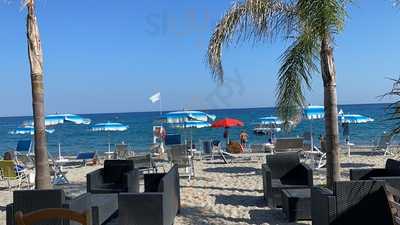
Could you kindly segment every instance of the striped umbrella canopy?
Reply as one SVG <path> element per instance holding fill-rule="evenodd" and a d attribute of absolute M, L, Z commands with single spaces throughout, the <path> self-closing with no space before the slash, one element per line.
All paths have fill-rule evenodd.
<path fill-rule="evenodd" d="M 162 120 L 168 123 L 182 123 L 190 121 L 202 121 L 206 122 L 207 121 L 211 121 L 215 120 L 216 116 L 214 115 L 208 114 L 204 112 L 198 111 L 191 111 L 183 110 L 185 111 L 180 111 L 170 112 L 163 115 L 161 117 Z"/>
<path fill-rule="evenodd" d="M 89 125 L 91 122 L 91 120 L 87 118 L 84 118 L 78 115 L 74 114 L 50 114 L 52 115 L 47 115 L 45 118 L 45 126 L 53 126 L 61 124 L 63 124 L 66 122 L 70 122 L 76 124 Z M 33 126 L 34 122 L 31 120 L 29 121 L 24 122 L 24 125 Z"/>
<path fill-rule="evenodd" d="M 338 118 L 340 123 L 356 123 L 354 124 L 362 123 L 373 122 L 374 120 L 374 119 L 369 117 L 357 114 L 340 114 L 340 112 Z"/>
<path fill-rule="evenodd" d="M 258 119 L 257 123 L 263 124 L 266 125 L 279 125 L 283 124 L 283 121 L 277 117 L 275 116 L 270 116 L 268 117 L 262 117 Z"/>
<path fill-rule="evenodd" d="M 118 123 L 109 122 L 105 123 L 100 123 L 93 125 L 90 129 L 91 131 L 98 132 L 108 132 L 108 140 L 109 138 L 108 145 L 108 152 L 105 153 L 110 154 L 111 154 L 111 132 L 119 132 L 126 131 L 129 127 L 129 126 Z"/>
<path fill-rule="evenodd" d="M 304 117 L 309 120 L 322 119 L 324 118 L 324 107 L 322 106 L 313 106 L 311 105 L 304 108 L 303 113 Z"/>
<path fill-rule="evenodd" d="M 202 128 L 211 127 L 211 124 L 209 122 L 201 121 L 187 121 L 189 122 L 180 123 L 176 123 L 171 125 L 172 127 L 177 128 L 182 128 L 180 129 L 189 128 Z"/>
<path fill-rule="evenodd" d="M 121 124 L 122 123 L 116 123 L 108 122 L 106 123 L 100 123 L 96 124 L 90 128 L 92 132 L 93 131 L 104 131 L 108 132 L 119 131 L 126 131 L 129 127 L 129 126 Z"/>
<path fill-rule="evenodd" d="M 34 135 L 34 127 L 32 126 L 25 126 L 23 127 L 19 127 L 14 130 L 9 132 L 9 134 L 18 135 Z M 55 132 L 55 129 L 46 129 L 46 133 L 47 133 L 51 134 Z"/>

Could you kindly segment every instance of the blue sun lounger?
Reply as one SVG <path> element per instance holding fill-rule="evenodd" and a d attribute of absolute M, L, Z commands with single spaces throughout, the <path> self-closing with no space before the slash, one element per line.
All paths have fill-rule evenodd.
<path fill-rule="evenodd" d="M 88 161 L 90 161 L 94 162 L 96 160 L 97 156 L 96 152 L 81 152 L 77 154 L 76 159 L 77 160 L 82 160 L 83 165 L 86 166 Z"/>

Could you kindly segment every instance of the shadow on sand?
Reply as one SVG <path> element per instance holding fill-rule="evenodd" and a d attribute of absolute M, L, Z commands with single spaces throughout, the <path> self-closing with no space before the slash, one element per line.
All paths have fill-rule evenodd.
<path fill-rule="evenodd" d="M 214 173 L 220 173 L 237 174 L 243 174 L 254 173 L 259 174 L 261 173 L 261 169 L 259 169 L 252 167 L 239 166 L 236 166 L 232 167 L 223 167 L 207 168 L 202 171 Z"/>

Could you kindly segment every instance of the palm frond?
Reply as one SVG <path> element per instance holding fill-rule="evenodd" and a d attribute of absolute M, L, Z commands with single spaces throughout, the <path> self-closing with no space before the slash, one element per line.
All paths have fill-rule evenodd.
<path fill-rule="evenodd" d="M 399 121 L 394 124 L 394 125 L 392 129 L 392 133 L 396 134 L 400 134 L 400 100 L 390 104 L 389 105 L 386 110 L 386 112 L 389 116 L 388 120 L 395 121 Z M 393 85 L 391 90 L 387 93 L 380 97 L 394 97 L 399 98 L 400 96 L 400 78 L 396 79 L 388 78 L 393 81 Z"/>
<path fill-rule="evenodd" d="M 314 63 L 317 57 L 318 51 L 318 47 L 314 37 L 305 32 L 300 36 L 299 36 L 293 44 L 285 51 L 281 57 L 282 64 L 278 74 L 278 83 L 276 91 L 277 101 L 277 114 L 285 121 L 292 121 L 296 122 L 300 119 L 301 111 L 305 104 L 305 98 L 303 94 L 303 84 L 310 89 L 311 87 L 311 73 L 318 70 L 316 64 Z"/>
<path fill-rule="evenodd" d="M 298 0 L 297 4 L 300 20 L 305 23 L 303 25 L 312 28 L 314 33 L 318 34 L 321 36 L 326 33 L 334 33 L 342 31 L 344 26 L 344 22 L 347 15 L 345 7 L 352 0 Z"/>
<path fill-rule="evenodd" d="M 215 78 L 221 82 L 223 81 L 223 69 L 221 60 L 223 46 L 229 46 L 235 39 L 238 44 L 238 42 L 252 38 L 256 41 L 263 40 L 268 37 L 272 37 L 282 31 L 288 31 L 292 26 L 290 25 L 295 17 L 294 7 L 280 0 L 247 0 L 244 2 L 234 4 L 230 10 L 226 13 L 217 25 L 209 42 L 207 54 L 208 64 Z"/>

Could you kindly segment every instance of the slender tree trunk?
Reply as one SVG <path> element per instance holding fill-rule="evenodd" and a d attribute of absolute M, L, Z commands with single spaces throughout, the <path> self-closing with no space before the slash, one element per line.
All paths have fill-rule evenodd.
<path fill-rule="evenodd" d="M 27 19 L 28 54 L 29 58 L 31 75 L 32 95 L 34 129 L 35 133 L 34 135 L 35 149 L 35 185 L 36 189 L 47 189 L 51 188 L 49 167 L 47 149 L 47 143 L 45 129 L 44 95 L 43 74 L 43 57 L 37 21 L 35 14 L 34 0 L 28 0 L 27 5 L 28 12 Z"/>
<path fill-rule="evenodd" d="M 336 76 L 336 72 L 334 60 L 333 55 L 333 49 L 331 45 L 331 39 L 330 34 L 325 34 L 321 41 L 321 69 L 324 87 L 324 97 L 325 119 L 325 143 L 327 154 L 327 186 L 332 188 L 334 182 L 340 180 L 339 148 L 339 138 L 337 110 Z"/>

